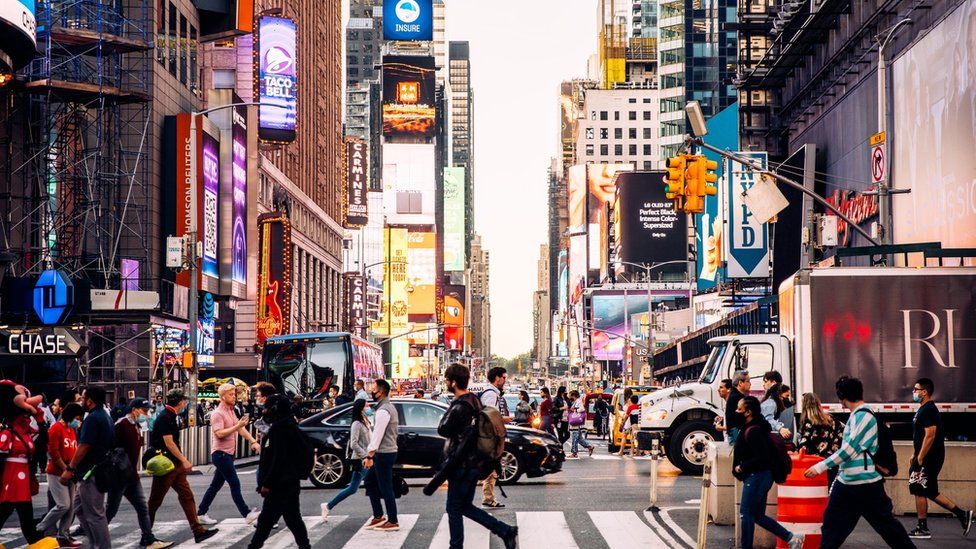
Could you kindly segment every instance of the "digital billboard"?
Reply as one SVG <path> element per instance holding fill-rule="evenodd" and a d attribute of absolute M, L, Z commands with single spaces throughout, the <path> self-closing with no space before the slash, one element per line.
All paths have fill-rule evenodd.
<path fill-rule="evenodd" d="M 619 260 L 639 264 L 648 264 L 682 260 L 688 258 L 687 229 L 686 215 L 675 212 L 671 201 L 665 197 L 662 172 L 630 172 L 617 175 L 615 215 L 620 218 L 616 227 L 619 237 Z"/>
<path fill-rule="evenodd" d="M 723 211 L 723 194 L 726 189 L 723 184 L 726 164 L 719 154 L 704 149 L 703 153 L 710 160 L 715 161 L 718 165 L 716 172 L 719 181 L 716 195 L 706 195 L 704 199 L 704 211 L 695 225 L 696 243 L 696 270 L 697 286 L 700 293 L 711 288 L 724 279 L 723 250 L 725 243 L 723 237 L 724 220 Z M 709 131 L 704 138 L 706 143 L 723 150 L 735 150 L 739 148 L 738 133 L 739 110 L 737 102 L 708 119 L 706 124 Z"/>
<path fill-rule="evenodd" d="M 407 229 L 387 227 L 384 231 L 384 284 L 383 299 L 381 305 L 381 318 L 373 323 L 373 331 L 378 334 L 387 335 L 401 334 L 407 331 L 408 323 L 408 295 L 407 264 L 408 260 Z"/>
<path fill-rule="evenodd" d="M 219 218 L 218 205 L 220 164 L 219 157 L 219 141 L 208 132 L 204 132 L 202 136 L 201 168 L 202 180 L 202 217 L 201 238 L 203 245 L 201 268 L 203 275 L 215 279 L 219 279 L 218 262 L 218 222 Z"/>
<path fill-rule="evenodd" d="M 408 286 L 411 290 L 409 294 L 409 313 L 411 322 L 428 322 L 431 316 L 436 314 L 436 234 L 432 232 L 409 232 L 407 236 L 408 247 L 407 258 L 407 272 Z"/>
<path fill-rule="evenodd" d="M 0 54 L 0 68 L 5 64 L 8 71 L 14 71 L 27 64 L 36 53 L 35 18 L 35 0 L 4 0 L 0 5 L 0 52 L 6 54 L 7 60 Z"/>
<path fill-rule="evenodd" d="M 247 283 L 247 258 L 248 254 L 247 231 L 247 166 L 247 111 L 245 106 L 238 106 L 233 110 L 232 127 L 232 181 L 233 191 L 232 214 L 232 268 L 231 279 L 236 283 L 244 285 Z"/>
<path fill-rule="evenodd" d="M 257 74 L 257 96 L 261 104 L 259 108 L 259 136 L 262 140 L 274 142 L 289 142 L 295 140 L 297 111 L 297 74 L 296 41 L 297 26 L 294 20 L 288 18 L 272 16 L 261 16 L 258 21 Z"/>
<path fill-rule="evenodd" d="M 291 291 L 292 283 L 291 232 L 290 222 L 283 212 L 274 212 L 262 215 L 258 218 L 260 255 L 259 260 L 258 294 L 259 298 L 256 307 L 256 342 L 260 347 L 268 338 L 288 333 L 290 322 Z"/>
<path fill-rule="evenodd" d="M 433 39 L 433 11 L 432 0 L 383 0 L 383 40 L 408 41 L 429 41 Z"/>
<path fill-rule="evenodd" d="M 436 128 L 436 85 L 435 81 L 436 69 L 434 57 L 425 56 L 384 56 L 382 70 L 383 91 L 382 98 L 382 111 L 383 133 L 388 143 L 402 142 L 425 143 L 433 138 Z"/>
<path fill-rule="evenodd" d="M 576 165 L 569 168 L 567 176 L 569 219 L 569 233 L 574 234 L 581 233 L 586 230 L 586 165 Z"/>
<path fill-rule="evenodd" d="M 436 153 L 435 146 L 430 144 L 388 144 L 383 144 L 383 201 L 386 223 L 392 225 L 416 225 L 431 226 L 435 224 L 436 175 Z"/>
<path fill-rule="evenodd" d="M 347 227 L 362 227 L 368 223 L 367 178 L 367 145 L 357 139 L 347 138 L 346 147 L 347 205 L 346 217 Z"/>
<path fill-rule="evenodd" d="M 465 332 L 464 323 L 466 302 L 465 298 L 466 290 L 464 285 L 445 285 L 444 297 L 444 343 L 445 347 L 450 350 L 463 351 L 465 346 L 464 336 Z"/>
<path fill-rule="evenodd" d="M 593 330 L 590 334 L 591 349 L 594 360 L 623 360 L 628 340 L 644 338 L 647 330 L 647 326 L 635 325 L 634 320 L 646 319 L 648 310 L 647 291 L 637 291 L 633 293 L 627 293 L 616 291 L 598 291 L 593 293 L 590 299 Z M 679 299 L 688 299 L 689 295 L 688 290 L 652 290 L 652 304 Z"/>
<path fill-rule="evenodd" d="M 444 271 L 463 271 L 465 267 L 465 167 L 449 167 L 444 169 L 444 195 L 443 199 L 444 217 Z"/>
<path fill-rule="evenodd" d="M 894 243 L 941 242 L 943 248 L 976 248 L 976 157 L 972 154 L 976 147 L 976 0 L 966 0 L 893 63 L 894 138 L 893 145 L 890 183 L 893 188 L 911 189 L 911 193 L 892 198 Z M 865 153 L 864 163 L 871 161 Z"/>
<path fill-rule="evenodd" d="M 587 216 L 589 247 L 589 270 L 600 270 L 602 279 L 607 269 L 608 251 L 608 215 L 609 205 L 613 202 L 615 193 L 615 176 L 620 173 L 634 170 L 634 164 L 589 164 L 587 168 Z"/>

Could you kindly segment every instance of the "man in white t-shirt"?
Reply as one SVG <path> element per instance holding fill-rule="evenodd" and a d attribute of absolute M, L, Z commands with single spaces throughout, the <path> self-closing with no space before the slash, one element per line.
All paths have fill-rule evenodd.
<path fill-rule="evenodd" d="M 494 367 L 489 370 L 487 376 L 490 385 L 481 394 L 480 399 L 483 406 L 497 408 L 506 424 L 512 421 L 509 414 L 507 402 L 502 395 L 507 378 L 507 370 L 503 367 Z M 489 509 L 503 508 L 504 504 L 497 502 L 494 496 L 494 488 L 498 478 L 498 472 L 492 472 L 483 482 L 483 507 Z"/>

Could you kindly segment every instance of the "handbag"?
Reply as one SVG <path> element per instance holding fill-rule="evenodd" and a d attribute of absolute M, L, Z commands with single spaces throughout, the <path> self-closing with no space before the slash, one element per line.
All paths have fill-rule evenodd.
<path fill-rule="evenodd" d="M 397 499 L 409 493 L 409 487 L 402 476 L 395 474 L 393 476 L 393 488 L 394 494 Z"/>
<path fill-rule="evenodd" d="M 585 413 L 581 411 L 571 410 L 568 414 L 568 421 L 569 425 L 575 427 L 582 426 L 585 422 Z"/>
<path fill-rule="evenodd" d="M 145 455 L 148 459 L 144 459 L 146 472 L 151 476 L 156 477 L 164 476 L 175 470 L 175 465 L 171 459 L 160 450 L 155 450 L 154 456 L 148 450 Z"/>

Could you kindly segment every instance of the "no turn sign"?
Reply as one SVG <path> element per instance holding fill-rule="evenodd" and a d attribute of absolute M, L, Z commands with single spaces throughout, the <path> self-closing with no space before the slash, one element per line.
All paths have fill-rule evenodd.
<path fill-rule="evenodd" d="M 885 180 L 886 162 L 886 153 L 884 143 L 871 147 L 871 166 L 872 182 L 879 183 Z"/>

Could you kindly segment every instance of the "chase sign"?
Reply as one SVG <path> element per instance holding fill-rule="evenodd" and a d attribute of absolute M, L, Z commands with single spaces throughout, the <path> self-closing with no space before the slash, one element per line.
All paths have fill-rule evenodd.
<path fill-rule="evenodd" d="M 33 299 L 34 309 L 42 324 L 47 325 L 55 325 L 63 322 L 70 312 L 75 302 L 74 287 L 70 280 L 61 272 L 56 270 L 45 270 L 39 277 L 33 291 Z"/>
<path fill-rule="evenodd" d="M 433 11 L 432 0 L 383 0 L 384 39 L 400 41 L 429 41 L 433 39 Z"/>

